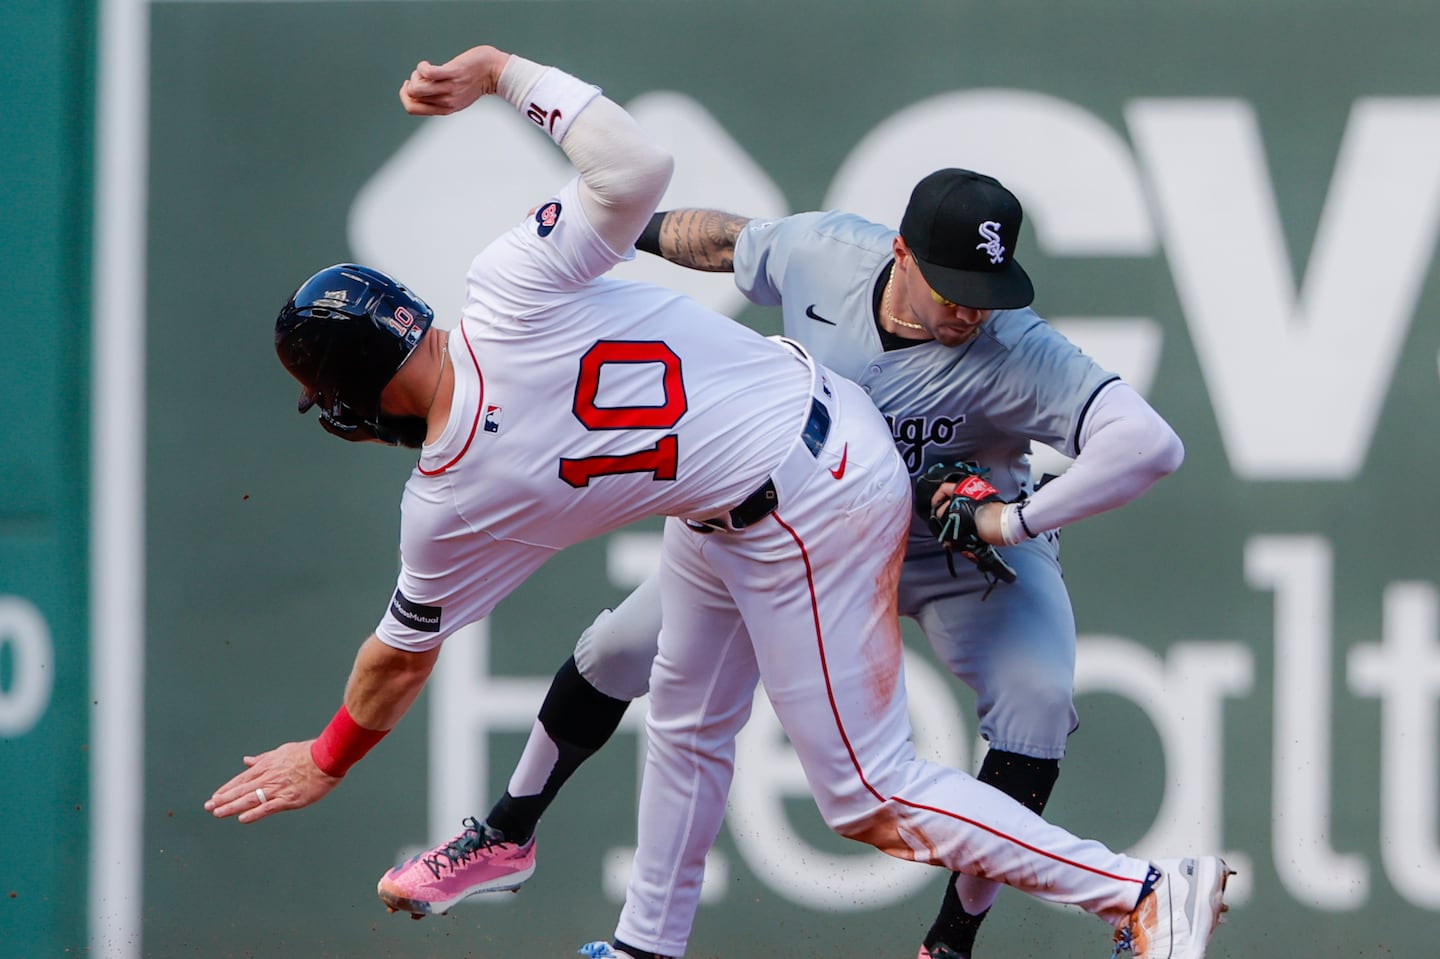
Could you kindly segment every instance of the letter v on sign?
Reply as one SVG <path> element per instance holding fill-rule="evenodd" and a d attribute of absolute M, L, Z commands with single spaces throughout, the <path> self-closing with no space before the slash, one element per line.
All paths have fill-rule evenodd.
<path fill-rule="evenodd" d="M 1248 480 L 1346 480 L 1360 473 L 1434 251 L 1440 208 L 1440 98 L 1365 98 L 1354 103 L 1298 297 L 1255 115 L 1244 101 L 1211 99 L 1142 99 L 1128 104 L 1125 115 L 1157 204 L 1163 242 L 1234 473 Z"/>

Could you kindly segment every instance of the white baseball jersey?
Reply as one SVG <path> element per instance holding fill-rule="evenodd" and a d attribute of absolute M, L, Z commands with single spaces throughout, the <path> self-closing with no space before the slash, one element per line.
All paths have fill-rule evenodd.
<path fill-rule="evenodd" d="M 728 512 L 762 484 L 796 443 L 810 408 L 813 369 L 793 351 L 664 288 L 598 276 L 626 256 L 608 248 L 588 224 L 574 182 L 476 257 L 467 277 L 467 305 L 448 346 L 456 377 L 449 424 L 435 443 L 426 445 L 406 487 L 402 508 L 401 569 L 395 594 L 376 634 L 389 645 L 415 650 L 430 649 L 456 628 L 482 617 L 557 550 L 654 514 L 705 519 Z"/>

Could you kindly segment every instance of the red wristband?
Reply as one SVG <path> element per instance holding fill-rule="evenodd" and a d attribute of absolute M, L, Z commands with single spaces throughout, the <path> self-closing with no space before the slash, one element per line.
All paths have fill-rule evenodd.
<path fill-rule="evenodd" d="M 330 722 L 318 738 L 311 745 L 311 757 L 321 771 L 333 777 L 341 777 L 387 734 L 388 730 L 379 731 L 363 728 L 356 723 L 343 703 Z"/>

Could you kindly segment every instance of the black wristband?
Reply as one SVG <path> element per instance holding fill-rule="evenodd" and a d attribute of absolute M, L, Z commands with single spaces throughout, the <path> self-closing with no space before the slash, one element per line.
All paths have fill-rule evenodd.
<path fill-rule="evenodd" d="M 668 211 L 655 212 L 634 244 L 637 250 L 658 256 L 662 255 L 660 248 L 660 228 Z"/>
<path fill-rule="evenodd" d="M 1025 521 L 1023 514 L 1023 508 L 1026 503 L 1022 502 L 1017 506 L 1016 515 L 1023 530 L 1029 538 L 1033 539 L 1036 535 L 1030 529 Z"/>

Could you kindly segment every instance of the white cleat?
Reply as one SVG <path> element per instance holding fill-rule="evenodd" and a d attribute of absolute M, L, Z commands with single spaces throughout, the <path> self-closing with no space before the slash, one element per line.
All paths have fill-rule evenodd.
<path fill-rule="evenodd" d="M 1127 950 L 1137 959 L 1204 959 L 1209 940 L 1229 909 L 1223 900 L 1227 879 L 1233 872 L 1220 857 L 1209 856 L 1170 860 L 1158 860 L 1152 863 L 1152 875 L 1146 879 L 1150 889 L 1116 932 L 1114 957 Z"/>

